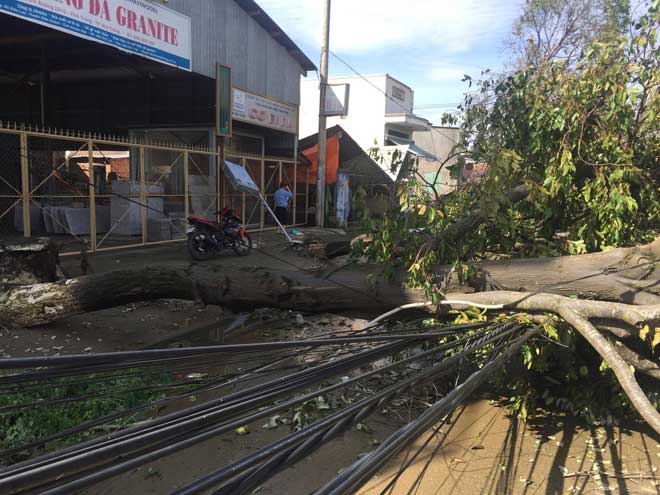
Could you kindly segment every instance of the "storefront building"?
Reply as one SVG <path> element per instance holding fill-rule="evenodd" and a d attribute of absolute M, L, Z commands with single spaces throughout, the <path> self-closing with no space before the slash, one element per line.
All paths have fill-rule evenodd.
<path fill-rule="evenodd" d="M 211 215 L 218 206 L 229 205 L 237 209 L 249 225 L 261 227 L 269 223 L 255 199 L 233 194 L 218 174 L 216 115 L 216 72 L 218 64 L 231 68 L 232 135 L 223 139 L 226 158 L 246 165 L 266 195 L 272 194 L 280 180 L 294 181 L 305 173 L 298 170 L 297 147 L 301 75 L 316 68 L 296 45 L 254 1 L 248 0 L 0 0 L 0 177 L 0 235 L 45 233 L 89 238 L 93 249 L 113 246 L 113 239 L 123 237 L 137 243 L 181 237 L 180 221 L 187 213 Z M 298 218 L 305 219 L 306 184 L 296 184 Z M 89 225 L 74 220 L 89 216 Z M 86 164 L 79 156 L 88 150 Z"/>

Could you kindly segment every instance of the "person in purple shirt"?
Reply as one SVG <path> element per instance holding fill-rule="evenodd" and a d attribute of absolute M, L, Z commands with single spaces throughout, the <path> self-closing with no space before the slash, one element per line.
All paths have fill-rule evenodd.
<path fill-rule="evenodd" d="M 293 195 L 288 184 L 284 182 L 282 182 L 279 189 L 274 193 L 275 209 L 275 214 L 280 223 L 285 226 L 289 223 L 289 204 Z M 278 227 L 278 232 L 283 233 L 281 228 Z"/>

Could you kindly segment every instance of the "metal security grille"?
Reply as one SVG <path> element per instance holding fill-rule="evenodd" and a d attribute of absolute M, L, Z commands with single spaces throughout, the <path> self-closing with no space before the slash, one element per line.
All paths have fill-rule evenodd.
<path fill-rule="evenodd" d="M 259 186 L 266 201 L 274 208 L 274 194 L 281 182 L 288 182 L 294 195 L 290 208 L 289 222 L 291 226 L 305 224 L 307 219 L 307 200 L 309 193 L 309 186 L 308 167 L 301 165 L 290 159 L 275 157 L 261 156 L 254 154 L 243 154 L 232 151 L 227 151 L 227 159 L 243 166 L 249 171 L 255 182 Z M 233 189 L 227 180 L 223 178 L 221 186 L 222 190 L 223 206 L 231 208 L 239 214 L 245 224 L 254 229 L 260 229 L 274 227 L 275 223 L 273 219 L 268 217 L 260 202 L 250 196 Z"/>
<path fill-rule="evenodd" d="M 193 215 L 213 218 L 219 209 L 230 206 L 251 230 L 263 229 L 271 224 L 260 202 L 232 188 L 224 177 L 217 174 L 217 152 L 206 147 L 82 133 L 73 131 L 36 128 L 0 122 L 0 240 L 7 242 L 34 237 L 50 237 L 61 243 L 63 253 L 85 250 L 92 252 L 185 240 L 188 216 Z M 269 200 L 281 180 L 288 180 L 297 193 L 292 208 L 292 222 L 306 218 L 307 168 L 296 164 L 293 159 L 252 155 L 230 151 L 226 158 L 246 167 Z"/>
<path fill-rule="evenodd" d="M 0 238 L 9 240 L 23 236 L 24 228 L 26 221 L 23 214 L 29 214 L 29 210 L 23 202 L 23 177 L 21 171 L 21 149 L 20 136 L 15 134 L 0 134 Z"/>

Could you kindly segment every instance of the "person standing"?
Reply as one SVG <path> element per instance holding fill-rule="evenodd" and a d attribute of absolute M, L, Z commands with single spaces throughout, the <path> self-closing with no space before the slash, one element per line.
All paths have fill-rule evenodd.
<path fill-rule="evenodd" d="M 289 207 L 290 201 L 293 195 L 288 184 L 284 182 L 282 182 L 279 189 L 274 193 L 275 207 L 275 214 L 280 223 L 285 227 L 289 222 Z M 278 233 L 284 233 L 278 225 Z"/>

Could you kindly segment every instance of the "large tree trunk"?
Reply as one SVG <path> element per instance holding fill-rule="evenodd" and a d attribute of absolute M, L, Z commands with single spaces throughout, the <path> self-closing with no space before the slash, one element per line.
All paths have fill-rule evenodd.
<path fill-rule="evenodd" d="M 487 261 L 482 264 L 480 273 L 467 283 L 476 291 L 495 290 L 530 291 L 551 284 L 581 278 L 607 268 L 621 268 L 632 267 L 648 262 L 660 260 L 660 237 L 653 242 L 640 247 L 617 249 L 606 252 L 573 256 L 515 259 L 508 261 Z M 576 295 L 581 297 L 643 305 L 660 304 L 660 275 L 657 268 L 652 265 L 647 266 L 618 273 L 591 278 L 552 288 L 548 292 L 567 296 Z M 459 287 L 453 280 L 448 289 L 455 290 Z"/>
<path fill-rule="evenodd" d="M 421 301 L 424 293 L 404 289 L 402 284 L 382 284 L 376 292 L 370 289 L 365 281 L 367 274 L 366 270 L 352 271 L 345 270 L 335 274 L 329 280 L 320 276 L 292 270 L 253 269 L 203 264 L 190 265 L 181 263 L 180 265 L 151 265 L 138 270 L 121 270 L 91 275 L 59 282 L 13 288 L 0 295 L 0 321 L 6 325 L 31 326 L 47 323 L 70 315 L 103 309 L 132 302 L 165 298 L 186 299 L 236 308 L 273 307 L 313 312 L 355 310 L 367 314 L 373 314 L 406 301 Z"/>
<path fill-rule="evenodd" d="M 265 306 L 313 312 L 328 311 L 356 311 L 366 315 L 378 313 L 403 304 L 426 300 L 423 291 L 407 289 L 402 281 L 379 282 L 374 289 L 366 276 L 378 268 L 368 266 L 354 266 L 333 272 L 330 277 L 292 270 L 238 268 L 228 265 L 197 264 L 181 265 L 147 266 L 138 270 L 122 270 L 51 283 L 11 288 L 0 294 L 0 320 L 5 324 L 32 326 L 46 323 L 74 314 L 102 309 L 137 301 L 164 298 L 196 299 L 204 303 L 246 308 Z M 646 260 L 660 259 L 660 238 L 649 245 L 588 255 L 485 262 L 480 273 L 465 286 L 452 279 L 446 286 L 446 291 L 472 292 L 490 290 L 532 291 L 540 287 L 594 273 L 606 267 L 634 266 Z M 660 304 L 660 273 L 647 267 L 623 273 L 606 275 L 548 289 L 547 292 L 563 295 L 577 295 L 603 300 L 639 304 Z M 447 277 L 448 269 L 441 267 L 437 270 L 439 277 Z"/>

